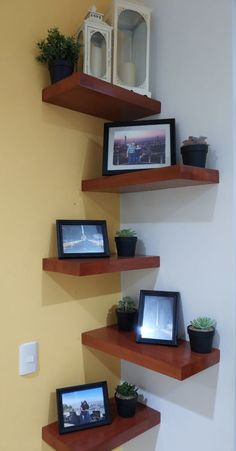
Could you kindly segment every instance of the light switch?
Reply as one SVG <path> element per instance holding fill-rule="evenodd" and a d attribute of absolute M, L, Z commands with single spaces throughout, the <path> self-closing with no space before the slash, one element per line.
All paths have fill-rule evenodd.
<path fill-rule="evenodd" d="M 32 373 L 37 371 L 38 369 L 38 344 L 35 340 L 34 342 L 25 343 L 20 345 L 19 348 L 19 375 L 24 375 Z"/>

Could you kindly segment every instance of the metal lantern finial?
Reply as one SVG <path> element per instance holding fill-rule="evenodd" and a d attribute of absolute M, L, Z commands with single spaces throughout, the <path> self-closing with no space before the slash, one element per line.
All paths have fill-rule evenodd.
<path fill-rule="evenodd" d="M 78 38 L 83 46 L 83 54 L 78 69 L 88 74 L 109 82 L 111 81 L 111 39 L 112 27 L 103 21 L 104 14 L 97 12 L 95 4 L 91 8 L 85 18 L 83 23 L 78 32 Z"/>

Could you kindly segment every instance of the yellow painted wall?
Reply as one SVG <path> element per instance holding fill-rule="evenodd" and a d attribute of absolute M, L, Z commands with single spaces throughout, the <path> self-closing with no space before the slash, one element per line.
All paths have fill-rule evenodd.
<path fill-rule="evenodd" d="M 119 223 L 119 198 L 114 195 L 82 194 L 80 190 L 81 179 L 101 175 L 103 121 L 72 111 L 41 103 L 41 89 L 49 83 L 47 68 L 35 61 L 35 42 L 45 36 L 49 27 L 57 26 L 66 34 L 74 33 L 82 21 L 91 4 L 91 0 L 23 0 L 1 0 L 0 13 L 1 72 L 0 77 L 0 176 L 1 220 L 0 224 L 1 280 L 0 288 L 1 308 L 0 347 L 1 351 L 0 418 L 0 451 L 46 451 L 52 448 L 41 442 L 41 426 L 56 419 L 55 388 L 106 379 L 112 392 L 119 376 L 119 361 L 82 348 L 80 332 L 102 326 L 113 319 L 108 314 L 109 310 L 119 299 L 120 283 L 119 274 L 79 278 L 42 272 L 41 265 L 42 257 L 56 256 L 55 219 L 60 218 L 98 218 L 107 220 L 110 242 L 112 248 L 114 233 Z M 39 371 L 35 374 L 23 377 L 18 375 L 18 345 L 33 340 L 39 341 Z M 98 10 L 105 10 L 108 0 L 96 0 Z"/>

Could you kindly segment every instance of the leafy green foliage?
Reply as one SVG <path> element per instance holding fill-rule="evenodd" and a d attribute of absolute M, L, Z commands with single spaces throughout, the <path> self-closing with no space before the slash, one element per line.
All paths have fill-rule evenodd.
<path fill-rule="evenodd" d="M 138 394 L 138 387 L 125 381 L 121 384 L 117 386 L 115 391 L 116 393 L 125 397 L 136 397 Z"/>
<path fill-rule="evenodd" d="M 121 237 L 133 237 L 137 235 L 135 231 L 131 229 L 121 229 L 121 230 L 116 232 L 116 236 Z"/>
<path fill-rule="evenodd" d="M 129 296 L 125 296 L 119 301 L 117 309 L 120 311 L 128 312 L 132 312 L 136 311 L 136 303 L 134 299 Z"/>
<path fill-rule="evenodd" d="M 48 31 L 48 35 L 46 39 L 41 40 L 35 44 L 40 52 L 36 59 L 38 61 L 42 63 L 49 63 L 57 59 L 69 60 L 75 63 L 77 62 L 81 45 L 72 35 L 72 37 L 68 36 L 68 38 L 59 32 L 58 28 L 50 28 Z"/>
<path fill-rule="evenodd" d="M 204 330 L 208 329 L 212 327 L 215 327 L 216 323 L 216 321 L 208 317 L 199 317 L 191 321 L 190 322 L 191 326 L 197 329 L 201 329 Z"/>

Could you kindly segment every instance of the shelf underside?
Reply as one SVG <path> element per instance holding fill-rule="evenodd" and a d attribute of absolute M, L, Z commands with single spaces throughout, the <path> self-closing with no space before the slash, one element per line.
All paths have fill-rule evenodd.
<path fill-rule="evenodd" d="M 160 266 L 160 257 L 156 256 L 145 256 L 125 257 L 119 258 L 116 256 L 113 256 L 106 258 L 60 259 L 56 258 L 43 258 L 43 270 L 77 276 L 83 276 L 100 274 L 133 270 L 156 268 Z"/>
<path fill-rule="evenodd" d="M 213 184 L 219 183 L 219 170 L 208 169 L 184 165 L 174 165 L 166 167 L 120 174 L 111 176 L 104 176 L 99 178 L 82 181 L 82 191 L 101 192 L 129 192 L 148 191 L 161 189 L 182 187 L 198 185 Z"/>
<path fill-rule="evenodd" d="M 220 358 L 220 351 L 214 347 L 211 353 L 206 354 L 194 353 L 190 350 L 189 342 L 181 341 L 177 347 L 158 345 L 136 343 L 134 332 L 122 332 L 118 330 L 116 325 L 114 325 L 82 333 L 82 343 L 92 348 L 99 350 L 116 357 L 136 364 L 179 380 L 183 380 L 219 362 Z"/>
<path fill-rule="evenodd" d="M 138 403 L 137 413 L 134 417 L 128 418 L 122 418 L 117 415 L 114 400 L 113 398 L 110 403 L 111 407 L 112 423 L 109 425 L 88 429 L 61 435 L 58 432 L 58 423 L 56 422 L 48 425 L 42 428 L 42 437 L 45 442 L 57 451 L 108 451 L 119 446 L 155 426 L 160 424 L 160 412 Z"/>
<path fill-rule="evenodd" d="M 84 113 L 101 118 L 116 121 L 134 120 L 160 113 L 161 105 L 159 101 L 147 97 L 130 91 L 81 72 L 75 72 L 74 74 L 54 84 L 47 87 L 43 90 L 42 97 L 43 101 L 49 103 Z"/>

